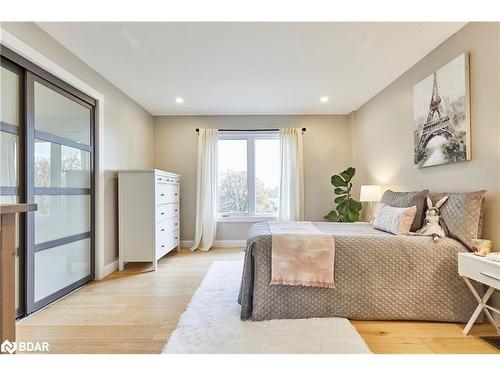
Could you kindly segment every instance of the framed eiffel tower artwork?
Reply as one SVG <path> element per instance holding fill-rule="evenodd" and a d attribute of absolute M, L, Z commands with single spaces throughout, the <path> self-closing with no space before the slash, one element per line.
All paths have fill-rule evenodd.
<path fill-rule="evenodd" d="M 471 159 L 470 140 L 470 116 L 469 53 L 463 53 L 415 85 L 414 90 L 414 163 L 419 168 L 465 161 Z"/>

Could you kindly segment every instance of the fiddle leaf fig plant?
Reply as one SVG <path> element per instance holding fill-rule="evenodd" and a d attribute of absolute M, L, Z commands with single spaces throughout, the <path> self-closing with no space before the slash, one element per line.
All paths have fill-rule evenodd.
<path fill-rule="evenodd" d="M 351 181 L 355 174 L 355 168 L 350 167 L 336 175 L 331 176 L 331 184 L 335 187 L 334 192 L 336 196 L 334 200 L 336 207 L 325 216 L 324 217 L 326 220 L 336 222 L 352 222 L 359 221 L 359 217 L 362 207 L 361 203 L 353 199 L 351 195 L 352 186 L 353 186 Z"/>

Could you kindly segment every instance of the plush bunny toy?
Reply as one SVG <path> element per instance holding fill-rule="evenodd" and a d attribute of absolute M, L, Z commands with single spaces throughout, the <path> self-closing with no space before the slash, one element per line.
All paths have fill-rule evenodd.
<path fill-rule="evenodd" d="M 424 222 L 424 226 L 413 235 L 428 236 L 432 236 L 434 242 L 436 242 L 441 238 L 445 238 L 447 230 L 446 226 L 443 220 L 440 216 L 440 208 L 447 200 L 449 196 L 445 196 L 434 205 L 433 204 L 431 199 L 427 196 L 427 204 L 428 208 L 426 212 L 426 217 Z"/>

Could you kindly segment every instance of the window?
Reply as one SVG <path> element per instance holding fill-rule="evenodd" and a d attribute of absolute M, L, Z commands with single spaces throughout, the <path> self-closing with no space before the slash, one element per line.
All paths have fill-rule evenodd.
<path fill-rule="evenodd" d="M 279 136 L 277 132 L 265 132 L 219 132 L 218 149 L 218 213 L 221 220 L 231 221 L 276 217 L 278 213 L 280 173 L 279 168 Z"/>
<path fill-rule="evenodd" d="M 219 139 L 218 144 L 218 212 L 226 214 L 248 214 L 248 201 L 247 146 L 247 140 L 235 139 Z"/>

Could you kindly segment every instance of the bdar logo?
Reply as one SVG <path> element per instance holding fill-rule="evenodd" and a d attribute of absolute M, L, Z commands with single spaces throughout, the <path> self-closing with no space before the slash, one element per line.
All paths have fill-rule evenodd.
<path fill-rule="evenodd" d="M 8 341 L 10 340 L 5 340 L 0 347 L 0 352 L 5 353 L 13 354 L 16 352 L 48 352 L 50 351 L 49 347 L 49 343 L 44 341 L 42 342 L 35 341 L 35 342 L 30 341 L 24 342 L 25 341 L 12 342 Z"/>
<path fill-rule="evenodd" d="M 10 342 L 9 340 L 5 340 L 1 345 L 0 348 L 1 352 L 6 353 L 12 354 L 15 353 L 16 349 L 16 343 Z"/>

